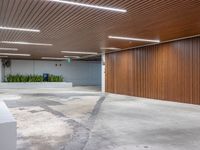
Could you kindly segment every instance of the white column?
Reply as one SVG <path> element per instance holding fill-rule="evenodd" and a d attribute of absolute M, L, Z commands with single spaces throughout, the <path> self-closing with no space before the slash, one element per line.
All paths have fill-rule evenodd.
<path fill-rule="evenodd" d="M 2 59 L 0 59 L 0 82 L 2 82 L 3 78 L 3 72 Z"/>
<path fill-rule="evenodd" d="M 101 86 L 102 92 L 105 92 L 105 54 L 102 54 L 102 58 L 101 67 Z"/>

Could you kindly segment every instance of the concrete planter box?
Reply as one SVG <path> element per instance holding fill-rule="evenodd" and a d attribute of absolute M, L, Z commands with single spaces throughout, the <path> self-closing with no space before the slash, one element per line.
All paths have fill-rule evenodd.
<path fill-rule="evenodd" d="M 16 150 L 17 133 L 16 124 L 16 122 L 12 115 L 9 111 L 7 107 L 3 101 L 0 101 L 0 134 L 0 150 Z"/>
<path fill-rule="evenodd" d="M 15 82 L 8 82 L 10 83 L 3 82 L 5 83 L 0 83 L 0 89 L 14 89 L 18 88 L 16 89 L 23 88 L 21 89 L 26 88 L 68 88 L 72 87 L 72 83 L 68 82 L 29 82 L 23 83 L 19 82 L 21 83 Z"/>

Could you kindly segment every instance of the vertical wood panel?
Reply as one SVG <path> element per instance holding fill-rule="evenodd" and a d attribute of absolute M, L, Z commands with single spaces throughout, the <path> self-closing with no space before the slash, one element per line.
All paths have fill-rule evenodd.
<path fill-rule="evenodd" d="M 115 63 L 116 67 L 116 73 L 115 71 L 116 75 L 116 89 L 119 94 L 129 94 L 129 72 L 130 74 L 128 67 L 128 62 L 129 58 L 128 60 L 129 55 L 128 54 L 130 53 L 126 52 L 122 52 L 121 55 L 118 55 L 117 54 Z"/>
<path fill-rule="evenodd" d="M 193 103 L 196 104 L 200 104 L 200 85 L 199 87 L 200 81 L 200 68 L 199 70 L 200 66 L 200 41 L 196 39 L 193 42 L 193 68 L 192 72 L 193 76 L 193 82 L 192 80 L 193 84 L 192 88 L 193 96 L 192 94 L 193 98 Z"/>
<path fill-rule="evenodd" d="M 114 55 L 106 55 L 106 71 L 105 69 L 106 73 L 105 72 L 106 76 L 106 91 L 108 92 L 115 93 L 114 86 L 115 88 L 114 79 L 115 78 L 114 71 Z"/>
<path fill-rule="evenodd" d="M 108 92 L 128 95 L 151 98 L 174 101 L 186 103 L 196 104 L 200 104 L 200 37 L 189 39 L 179 41 L 146 47 L 145 47 L 121 52 L 106 54 L 106 91 Z"/>

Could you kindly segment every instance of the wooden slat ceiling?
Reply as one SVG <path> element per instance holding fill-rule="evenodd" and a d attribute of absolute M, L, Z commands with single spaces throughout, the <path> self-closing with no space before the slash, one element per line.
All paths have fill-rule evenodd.
<path fill-rule="evenodd" d="M 108 39 L 108 35 L 124 36 L 149 39 L 159 39 L 163 41 L 189 36 L 200 34 L 200 21 L 199 17 L 200 11 L 200 0 L 74 0 L 75 2 L 79 2 L 104 6 L 126 9 L 128 13 L 110 12 L 112 11 L 99 10 L 53 2 L 46 0 L 0 0 L 0 26 L 16 27 L 27 28 L 40 29 L 41 33 L 35 33 L 15 31 L 0 30 L 0 41 L 21 41 L 43 43 L 50 43 L 54 45 L 52 47 L 19 45 L 0 44 L 0 47 L 15 47 L 20 49 L 17 53 L 30 53 L 32 56 L 28 59 L 39 59 L 42 57 L 62 57 L 67 54 L 63 54 L 59 51 L 65 50 L 70 51 L 83 51 L 100 52 L 100 47 L 117 47 L 122 49 L 146 44 L 148 43 L 123 41 Z"/>

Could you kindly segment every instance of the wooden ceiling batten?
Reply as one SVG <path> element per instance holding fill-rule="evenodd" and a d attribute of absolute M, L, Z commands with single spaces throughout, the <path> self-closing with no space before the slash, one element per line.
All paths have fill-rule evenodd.
<path fill-rule="evenodd" d="M 87 51 L 100 52 L 100 47 L 117 47 L 124 49 L 130 47 L 146 45 L 147 43 L 133 42 L 107 39 L 109 35 L 151 39 L 159 39 L 163 42 L 168 40 L 200 34 L 200 23 L 199 19 L 200 7 L 200 1 L 194 0 L 112 0 L 80 0 L 75 2 L 77 2 L 115 8 L 126 9 L 128 13 L 122 13 L 96 9 L 89 8 L 70 5 L 54 2 L 47 0 L 0 0 L 0 26 L 19 27 L 23 28 L 38 29 L 42 31 L 39 33 L 31 33 L 7 30 L 0 30 L 0 41 L 4 40 L 11 41 L 22 41 L 40 43 L 50 43 L 55 46 L 49 47 L 18 45 L 0 44 L 1 47 L 15 47 L 19 49 L 19 53 L 32 53 L 30 59 L 39 59 L 43 56 L 56 57 L 63 57 L 64 55 L 60 52 L 61 50 L 80 51 Z"/>

